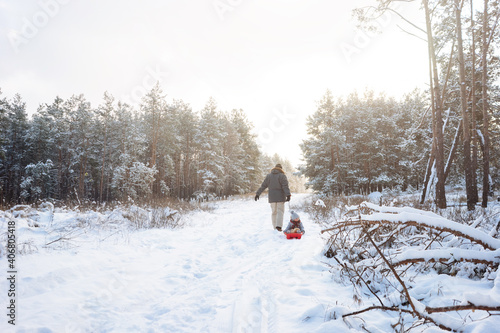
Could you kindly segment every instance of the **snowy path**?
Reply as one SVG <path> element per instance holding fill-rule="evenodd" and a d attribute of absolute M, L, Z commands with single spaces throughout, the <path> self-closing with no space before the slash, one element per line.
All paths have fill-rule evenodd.
<path fill-rule="evenodd" d="M 351 288 L 336 284 L 322 262 L 321 250 L 324 244 L 319 235 L 320 227 L 312 223 L 303 212 L 299 211 L 307 232 L 302 240 L 286 240 L 283 234 L 271 230 L 270 209 L 266 197 L 257 202 L 246 200 L 221 201 L 215 211 L 192 214 L 186 228 L 174 230 L 150 230 L 130 233 L 101 242 L 84 244 L 74 250 L 44 251 L 20 257 L 17 331 L 28 332 L 316 332 L 331 331 L 333 324 L 325 324 L 325 318 L 338 299 L 344 304 L 352 301 Z M 0 331 L 5 332 L 9 330 L 4 319 L 0 324 Z M 2 290 L 7 283 L 2 282 Z"/>

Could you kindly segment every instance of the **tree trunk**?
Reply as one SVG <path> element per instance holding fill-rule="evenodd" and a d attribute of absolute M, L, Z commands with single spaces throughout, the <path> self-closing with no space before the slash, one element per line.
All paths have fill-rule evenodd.
<path fill-rule="evenodd" d="M 434 119 L 433 134 L 435 142 L 435 150 L 436 172 L 437 179 L 436 186 L 436 204 L 438 208 L 446 208 L 446 200 L 444 178 L 444 150 L 443 129 L 442 108 L 440 87 L 439 83 L 437 65 L 434 47 L 434 42 L 432 34 L 430 15 L 428 4 L 428 0 L 423 0 L 425 11 L 427 32 L 428 42 L 429 60 L 432 64 L 433 83 L 434 97 L 432 102 L 435 116 Z"/>
<path fill-rule="evenodd" d="M 427 190 L 429 182 L 431 177 L 432 171 L 432 169 L 434 165 L 434 147 L 435 145 L 433 143 L 432 147 L 427 166 L 426 171 L 426 172 L 422 188 L 422 194 L 420 202 L 420 204 L 424 204 L 427 193 Z"/>
<path fill-rule="evenodd" d="M 472 64 L 471 69 L 472 73 L 471 88 L 471 96 L 472 94 L 471 103 L 471 123 L 472 127 L 471 138 L 472 159 L 471 162 L 472 192 L 474 204 L 476 204 L 479 200 L 478 196 L 477 181 L 478 148 L 477 141 L 478 143 L 477 132 L 476 109 L 476 55 L 475 32 L 475 28 L 473 7 L 473 3 L 471 1 L 471 22 L 472 44 Z"/>
<path fill-rule="evenodd" d="M 186 141 L 186 146 L 184 154 L 184 162 L 183 166 L 184 172 L 182 184 L 184 193 L 182 198 L 189 198 L 191 195 L 191 188 L 190 167 L 190 153 L 191 155 L 190 148 L 190 141 L 189 136 Z"/>
<path fill-rule="evenodd" d="M 467 98 L 465 76 L 465 63 L 463 49 L 461 18 L 461 6 L 459 0 L 455 0 L 455 11 L 456 25 L 457 43 L 459 70 L 460 92 L 462 121 L 463 123 L 463 143 L 464 165 L 467 200 L 467 207 L 469 211 L 474 210 L 475 206 L 473 192 L 471 160 L 471 146 L 470 123 L 467 111 Z"/>
<path fill-rule="evenodd" d="M 451 146 L 447 162 L 445 168 L 445 179 L 447 178 L 451 169 L 452 163 L 454 159 L 457 148 L 460 138 L 460 133 L 462 130 L 463 122 L 461 121 L 460 120 L 459 124 L 458 128 L 457 128 L 452 146 Z"/>
<path fill-rule="evenodd" d="M 104 180 L 105 166 L 106 155 L 107 145 L 107 128 L 108 122 L 107 117 L 103 120 L 105 121 L 104 136 L 103 149 L 102 160 L 101 175 L 99 191 L 99 202 L 102 203 L 103 201 L 102 197 L 103 197 Z"/>
<path fill-rule="evenodd" d="M 80 158 L 80 170 L 78 186 L 78 197 L 82 199 L 86 197 L 85 188 L 85 179 L 87 172 L 87 156 L 88 138 L 84 138 L 83 150 L 83 154 Z"/>
<path fill-rule="evenodd" d="M 488 107 L 487 84 L 487 54 L 488 42 L 486 39 L 488 27 L 488 0 L 484 0 L 483 26 L 482 35 L 483 39 L 482 56 L 482 101 L 483 123 L 484 151 L 483 149 L 483 182 L 482 203 L 482 207 L 487 207 L 489 191 L 489 142 L 489 122 Z"/>

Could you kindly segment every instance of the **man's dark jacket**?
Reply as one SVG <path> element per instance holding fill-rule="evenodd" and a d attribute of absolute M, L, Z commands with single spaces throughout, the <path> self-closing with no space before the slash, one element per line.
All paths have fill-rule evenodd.
<path fill-rule="evenodd" d="M 267 188 L 269 189 L 268 198 L 269 203 L 278 202 L 286 202 L 286 196 L 291 195 L 289 187 L 287 178 L 283 170 L 278 167 L 274 167 L 271 171 L 266 177 L 261 186 L 256 193 L 259 197 L 263 191 Z"/>

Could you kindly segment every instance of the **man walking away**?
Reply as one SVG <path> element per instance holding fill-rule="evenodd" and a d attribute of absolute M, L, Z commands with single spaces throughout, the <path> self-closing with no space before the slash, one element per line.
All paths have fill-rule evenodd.
<path fill-rule="evenodd" d="M 273 228 L 279 231 L 282 231 L 283 220 L 285 201 L 290 201 L 291 195 L 288 184 L 288 180 L 282 167 L 281 164 L 277 164 L 266 177 L 261 186 L 256 192 L 255 201 L 257 201 L 264 190 L 268 187 L 268 200 L 272 209 L 272 222 Z"/>

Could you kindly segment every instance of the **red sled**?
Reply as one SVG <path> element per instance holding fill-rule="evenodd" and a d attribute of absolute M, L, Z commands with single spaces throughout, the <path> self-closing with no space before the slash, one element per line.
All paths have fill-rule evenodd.
<path fill-rule="evenodd" d="M 289 233 L 285 234 L 287 239 L 301 239 L 302 235 L 301 233 Z"/>

